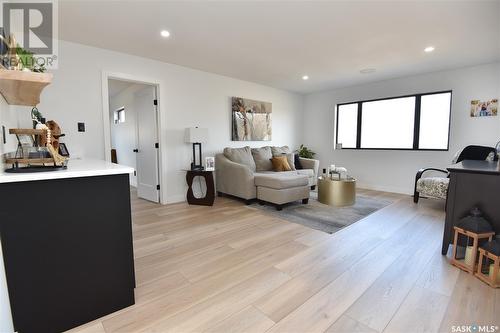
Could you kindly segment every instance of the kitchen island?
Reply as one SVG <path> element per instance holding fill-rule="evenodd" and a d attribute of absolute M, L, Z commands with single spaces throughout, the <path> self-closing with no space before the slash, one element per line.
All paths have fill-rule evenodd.
<path fill-rule="evenodd" d="M 132 238 L 129 175 L 134 169 L 98 160 L 70 160 L 66 170 L 30 173 L 10 173 L 0 172 L 0 236 L 13 321 L 15 330 L 19 332 L 60 332 L 85 323 L 133 304 L 135 283 Z"/>

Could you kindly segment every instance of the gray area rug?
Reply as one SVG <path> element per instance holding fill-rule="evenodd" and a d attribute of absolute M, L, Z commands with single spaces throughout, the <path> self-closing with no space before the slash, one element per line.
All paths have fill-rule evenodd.
<path fill-rule="evenodd" d="M 358 221 L 391 203 L 391 201 L 372 198 L 367 196 L 357 195 L 356 202 L 353 206 L 341 207 L 334 207 L 317 202 L 317 192 L 311 192 L 311 196 L 307 205 L 302 204 L 298 202 L 284 206 L 283 211 L 277 211 L 275 207 L 269 204 L 263 205 L 255 203 L 250 206 L 267 212 L 288 221 L 299 224 L 331 234 L 336 232 L 349 225 Z"/>

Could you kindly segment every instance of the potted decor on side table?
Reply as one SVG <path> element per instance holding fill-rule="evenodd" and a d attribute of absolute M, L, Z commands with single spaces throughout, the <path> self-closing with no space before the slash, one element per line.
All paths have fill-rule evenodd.
<path fill-rule="evenodd" d="M 298 151 L 298 156 L 304 158 L 308 158 L 312 159 L 317 154 L 311 150 L 303 145 L 302 143 Z"/>
<path fill-rule="evenodd" d="M 300 157 L 301 158 L 313 159 L 316 154 L 316 153 L 306 147 L 302 144 L 301 144 L 299 149 L 298 149 L 294 155 L 294 164 L 297 170 L 298 169 L 303 169 L 303 167 L 300 161 Z"/>
<path fill-rule="evenodd" d="M 301 170 L 305 167 L 301 164 L 307 160 L 302 160 L 302 163 L 300 158 L 304 159 L 308 159 L 312 161 L 314 164 L 314 157 L 316 153 L 308 148 L 301 144 L 298 150 L 295 152 L 294 157 L 294 165 L 297 170 Z M 315 184 L 311 186 L 311 190 L 315 190 L 316 188 L 316 183 L 313 183 Z M 317 176 L 317 172 L 318 170 L 316 168 L 316 178 Z M 319 162 L 317 161 L 318 165 L 317 168 L 319 168 Z"/>

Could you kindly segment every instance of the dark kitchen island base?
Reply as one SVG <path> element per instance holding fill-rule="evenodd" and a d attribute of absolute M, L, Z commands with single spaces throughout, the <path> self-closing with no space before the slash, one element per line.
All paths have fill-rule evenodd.
<path fill-rule="evenodd" d="M 113 174 L 83 177 L 0 183 L 0 232 L 12 314 L 15 330 L 22 333 L 31 332 L 60 332 L 80 325 L 134 304 L 134 291 L 135 283 L 132 238 L 129 174 Z"/>

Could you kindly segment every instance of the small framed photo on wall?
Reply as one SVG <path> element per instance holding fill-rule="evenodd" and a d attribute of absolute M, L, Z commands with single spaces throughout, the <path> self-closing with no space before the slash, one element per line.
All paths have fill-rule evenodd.
<path fill-rule="evenodd" d="M 206 157 L 205 160 L 205 170 L 208 171 L 214 171 L 215 169 L 215 158 L 213 157 Z"/>
<path fill-rule="evenodd" d="M 484 117 L 497 116 L 498 112 L 498 99 L 492 99 L 490 100 L 483 101 L 479 100 L 472 100 L 471 103 L 470 116 L 473 117 Z"/>

